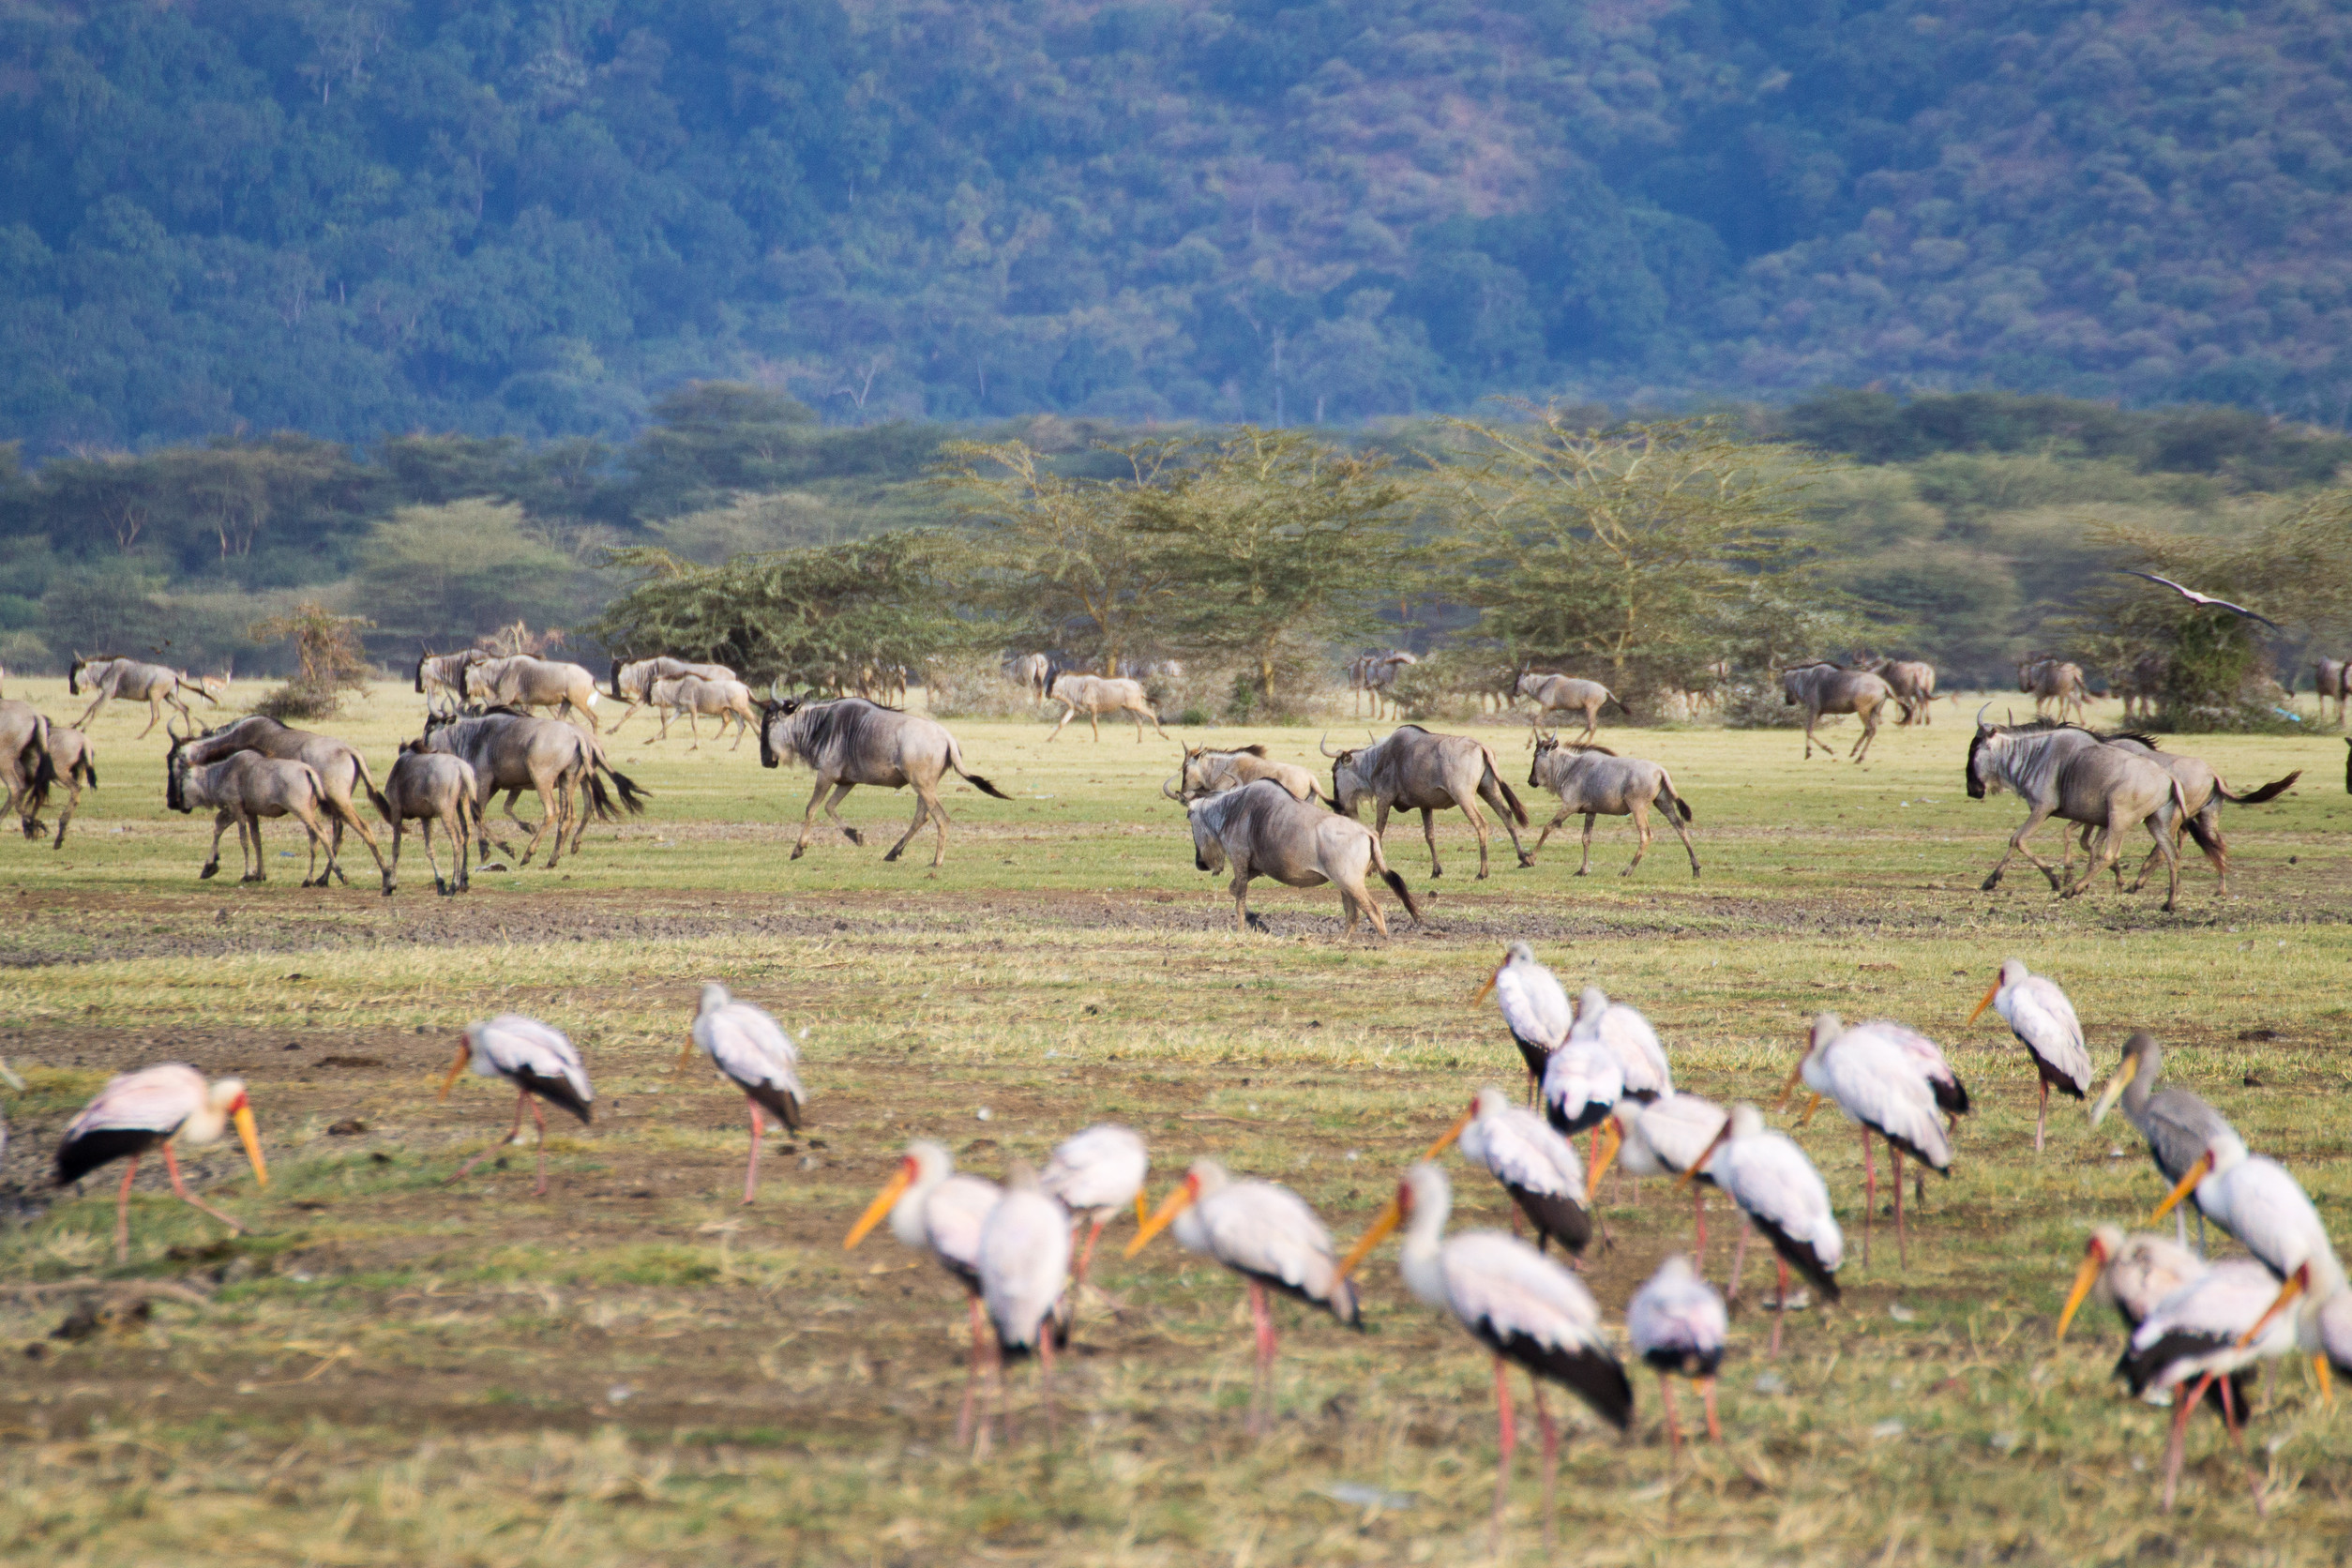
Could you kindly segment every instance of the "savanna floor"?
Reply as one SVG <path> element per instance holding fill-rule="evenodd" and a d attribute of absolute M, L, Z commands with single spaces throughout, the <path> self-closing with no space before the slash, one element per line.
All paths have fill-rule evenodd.
<path fill-rule="evenodd" d="M 2118 1325 L 2090 1312 L 2057 1345 L 2054 1319 L 2091 1223 L 2144 1215 L 2163 1188 L 2120 1117 L 2093 1133 L 2068 1102 L 2035 1156 L 2031 1070 L 1993 1017 L 1961 1024 L 2003 956 L 2019 955 L 2073 992 L 2103 1074 L 2133 1027 L 2339 1218 L 2352 1185 L 2344 1126 L 2352 816 L 2335 735 L 2186 741 L 2239 789 L 2304 768 L 2284 800 L 2230 813 L 2232 897 L 2187 864 L 2178 913 L 2106 886 L 2065 903 L 2021 860 L 1997 893 L 1978 885 L 2022 811 L 1963 791 L 1968 707 L 1883 736 L 1869 766 L 1802 758 L 1796 732 L 1609 731 L 1605 739 L 1666 763 L 1696 809 L 1700 879 L 1666 833 L 1628 881 L 1629 829 L 1605 820 L 1583 880 L 1573 836 L 1521 870 L 1500 834 L 1487 881 L 1459 816 L 1440 830 L 1446 875 L 1433 882 L 1416 822 L 1391 824 L 1389 856 L 1426 905 L 1389 939 L 1343 939 L 1330 891 L 1256 890 L 1270 933 L 1236 934 L 1222 881 L 1194 871 L 1180 810 L 1158 793 L 1173 744 L 1020 723 L 957 723 L 969 762 L 1015 799 L 954 787 L 948 860 L 881 861 L 912 801 L 861 790 L 846 808 L 866 847 L 826 831 L 789 860 L 809 776 L 632 719 L 611 753 L 654 799 L 556 867 L 484 873 L 462 898 L 436 897 L 413 836 L 388 899 L 362 846 L 347 844 L 350 888 L 302 890 L 299 832 L 273 826 L 267 884 L 196 880 L 210 823 L 162 809 L 163 731 L 118 703 L 95 722 L 100 775 L 65 846 L 0 845 L 0 1051 L 30 1087 L 0 1093 L 0 1560 L 53 1564 L 1213 1563 L 1484 1561 L 1496 1450 L 1489 1364 L 1474 1345 L 1404 1293 L 1390 1249 L 1367 1266 L 1366 1334 L 1283 1304 L 1278 1423 L 1262 1443 L 1243 1435 L 1251 1355 L 1239 1286 L 1166 1241 L 1127 1263 L 1114 1228 L 1062 1383 L 1064 1425 L 1048 1449 L 1026 1371 L 1013 1379 L 1015 1440 L 977 1465 L 952 1443 L 966 1342 L 956 1288 L 882 1232 L 845 1254 L 840 1239 L 911 1136 L 936 1136 L 987 1174 L 1098 1118 L 1128 1121 L 1153 1141 L 1155 1193 L 1199 1153 L 1295 1185 L 1348 1241 L 1480 1083 L 1515 1083 L 1516 1050 L 1470 992 L 1511 939 L 1649 1012 L 1689 1090 L 1770 1102 L 1817 1010 L 1903 1018 L 1942 1040 L 1977 1097 L 1951 1179 L 1930 1182 L 1904 1270 L 1882 1215 L 1870 1266 L 1849 1261 L 1844 1308 L 1793 1313 L 1775 1364 L 1754 1259 L 1723 1389 L 1726 1442 L 1669 1459 L 1648 1375 L 1628 1441 L 1579 1416 L 1564 1464 L 1558 1562 L 2326 1562 L 2352 1541 L 2352 1414 L 2323 1409 L 2304 1369 L 2283 1368 L 2252 1431 L 2269 1516 L 2258 1518 L 2217 1427 L 2197 1422 L 2179 1511 L 2153 1507 L 2165 1417 L 2112 1381 Z M 263 1193 L 231 1143 L 193 1161 L 199 1189 L 252 1228 L 234 1240 L 142 1171 L 128 1267 L 112 1259 L 113 1182 L 59 1193 L 44 1178 L 58 1130 L 111 1072 L 171 1058 L 248 1080 L 272 1166 Z M 506 1128 L 512 1100 L 482 1078 L 434 1098 L 465 1021 L 514 1008 L 569 1031 L 596 1079 L 597 1121 L 550 1139 L 551 1194 L 534 1199 L 528 1146 L 452 1188 L 442 1178 Z M 701 979 L 715 975 L 807 1034 L 809 1126 L 770 1148 L 758 1203 L 741 1207 L 744 1102 L 679 1052 Z M 1612 1320 L 1663 1253 L 1687 1244 L 1687 1204 L 1628 1184 L 1586 1275 Z M 419 700 L 386 685 L 329 728 L 362 744 L 382 776 Z M 1825 1115 L 1802 1133 L 1852 1232 L 1861 1229 L 1860 1150 L 1846 1124 Z M 1506 1553 L 1541 1556 L 1532 1443 L 1523 1445 Z M 1458 1224 L 1503 1224 L 1505 1204 L 1455 1163 Z M 1523 729 L 1482 730 L 1530 810 Z M 9 683 L 59 718 L 80 712 L 58 683 Z M 1316 764 L 1314 731 L 1248 734 Z"/>

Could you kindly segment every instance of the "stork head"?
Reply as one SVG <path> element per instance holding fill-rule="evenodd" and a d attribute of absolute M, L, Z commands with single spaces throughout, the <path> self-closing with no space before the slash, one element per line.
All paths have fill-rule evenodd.
<path fill-rule="evenodd" d="M 2154 1037 L 2146 1031 L 2138 1031 L 2129 1037 L 2123 1048 L 2118 1068 L 2090 1109 L 2091 1126 L 2095 1129 L 2118 1101 L 2149 1060 L 2162 1061 Z"/>
<path fill-rule="evenodd" d="M 2093 1230 L 2086 1244 L 2084 1257 L 2058 1321 L 2056 1337 L 2062 1341 L 2073 1317 L 2122 1249 L 2124 1238 L 2120 1229 L 2103 1224 Z"/>
<path fill-rule="evenodd" d="M 1184 1211 L 1204 1196 L 1223 1188 L 1229 1181 L 1222 1167 L 1213 1160 L 1197 1161 L 1158 1207 L 1142 1224 L 1124 1250 L 1124 1257 L 1131 1259 L 1138 1255 L 1160 1231 L 1166 1229 Z"/>
<path fill-rule="evenodd" d="M 259 1142 L 257 1125 L 249 1100 L 246 1085 L 239 1078 L 223 1078 L 211 1084 L 207 1095 L 208 1108 L 217 1119 L 216 1127 L 222 1122 L 234 1126 L 261 1186 L 268 1185 L 267 1168 Z"/>

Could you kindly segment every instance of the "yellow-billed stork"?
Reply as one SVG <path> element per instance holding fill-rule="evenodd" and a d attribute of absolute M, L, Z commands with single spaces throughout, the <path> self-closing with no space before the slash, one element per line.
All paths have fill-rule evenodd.
<path fill-rule="evenodd" d="M 1535 1229 L 1539 1253 L 1554 1238 L 1571 1254 L 1580 1254 L 1591 1240 L 1591 1227 L 1583 1166 L 1571 1144 L 1534 1112 L 1513 1105 L 1500 1088 L 1489 1085 L 1480 1090 L 1452 1127 L 1424 1153 L 1424 1160 L 1433 1160 L 1457 1139 L 1463 1155 L 1493 1175 Z"/>
<path fill-rule="evenodd" d="M 2135 1331 L 2162 1302 L 2207 1272 L 2206 1262 L 2174 1241 L 2145 1232 L 2129 1234 L 2114 1225 L 2096 1226 L 2086 1244 L 2085 1255 L 2058 1322 L 2057 1337 L 2062 1339 L 2083 1302 L 2093 1294 L 2115 1306 L 2128 1333 Z"/>
<path fill-rule="evenodd" d="M 1893 1166 L 1892 1186 L 1900 1263 L 1907 1264 L 1903 1202 L 1903 1157 L 1906 1153 L 1939 1173 L 1949 1173 L 1951 1150 L 1935 1093 L 1920 1060 L 1900 1039 L 1870 1023 L 1847 1029 L 1834 1013 L 1818 1014 L 1811 1029 L 1808 1048 L 1784 1086 L 1784 1098 L 1801 1078 L 1814 1094 L 1800 1126 L 1826 1096 L 1859 1127 L 1865 1165 L 1865 1228 L 1862 1257 L 1867 1267 L 1875 1215 L 1875 1162 L 1870 1138 L 1874 1130 L 1888 1142 Z"/>
<path fill-rule="evenodd" d="M 1587 1184 L 1593 1191 L 1613 1163 L 1621 1159 L 1623 1169 L 1637 1178 L 1679 1177 L 1699 1164 L 1728 1121 L 1724 1108 L 1697 1095 L 1678 1092 L 1652 1102 L 1621 1101 L 1598 1130 L 1600 1148 Z M 1697 1268 L 1703 1271 L 1706 1244 L 1705 1191 L 1714 1183 L 1702 1172 L 1693 1181 L 1694 1254 Z"/>
<path fill-rule="evenodd" d="M 1740 1207 L 1752 1226 L 1763 1233 L 1775 1251 L 1779 1270 L 1775 1319 L 1768 1357 L 1777 1355 L 1785 1315 L 1788 1272 L 1792 1265 L 1832 1304 L 1841 1299 L 1835 1274 L 1842 1261 L 1843 1240 L 1821 1177 L 1802 1150 L 1785 1134 L 1767 1128 L 1754 1105 L 1737 1104 L 1702 1160 L 1679 1179 L 1690 1183 L 1703 1170 Z M 1732 1292 L 1736 1294 L 1738 1267 L 1735 1261 Z"/>
<path fill-rule="evenodd" d="M 1530 944 L 1515 941 L 1507 947 L 1505 957 L 1478 990 L 1473 1006 L 1493 992 L 1511 1035 L 1520 1050 L 1530 1077 L 1531 1090 L 1540 1087 L 1549 1054 L 1566 1038 L 1574 1023 L 1574 1011 L 1563 988 L 1551 971 L 1537 960 Z"/>
<path fill-rule="evenodd" d="M 2069 999 L 2054 980 L 2030 972 L 2020 958 L 2004 959 L 1995 978 L 1967 1021 L 1972 1023 L 1989 1006 L 1996 1010 L 2028 1053 L 2037 1070 L 2039 1088 L 2035 1150 L 2038 1154 L 2043 1150 L 2048 1095 L 2053 1085 L 2078 1102 L 2088 1096 L 2094 1075 L 2080 1022 Z"/>
<path fill-rule="evenodd" d="M 1682 1255 L 1668 1255 L 1651 1278 L 1631 1298 L 1626 1314 L 1628 1335 L 1635 1351 L 1657 1373 L 1670 1450 L 1679 1453 L 1681 1438 L 1668 1374 L 1692 1377 L 1701 1387 L 1709 1439 L 1722 1440 L 1715 1398 L 1715 1380 L 1727 1344 L 1727 1311 L 1725 1302 Z"/>
<path fill-rule="evenodd" d="M 2152 1226 L 2194 1191 L 2200 1209 L 2237 1239 L 2277 1278 L 2284 1281 L 2305 1261 L 2320 1260 L 2323 1273 L 2341 1277 L 2342 1269 L 2323 1221 L 2296 1179 L 2273 1159 L 2250 1154 L 2234 1131 L 2215 1135 L 2148 1220 Z"/>
<path fill-rule="evenodd" d="M 950 1152 L 933 1140 L 911 1141 L 892 1175 L 845 1237 L 844 1250 L 853 1250 L 872 1229 L 887 1217 L 893 1233 L 903 1245 L 930 1255 L 966 1290 L 972 1335 L 966 1382 L 957 1425 L 957 1444 L 971 1440 L 974 1390 L 988 1344 L 983 1326 L 983 1287 L 980 1273 L 981 1240 L 988 1218 L 1003 1194 L 995 1182 L 956 1171 Z"/>
<path fill-rule="evenodd" d="M 128 1202 L 140 1157 L 159 1146 L 175 1196 L 241 1234 L 243 1226 L 188 1191 L 176 1158 L 175 1146 L 201 1147 L 216 1142 L 234 1125 L 260 1185 L 267 1186 L 267 1170 L 244 1083 L 233 1078 L 208 1083 L 193 1066 L 166 1063 L 113 1078 L 68 1125 L 55 1153 L 55 1181 L 62 1186 L 118 1158 L 128 1161 L 117 1197 L 116 1252 L 118 1260 L 128 1260 Z"/>
<path fill-rule="evenodd" d="M 1049 1445 L 1055 1437 L 1052 1375 L 1059 1304 L 1069 1282 L 1071 1257 L 1071 1215 L 1059 1202 L 1042 1191 L 1036 1172 L 1023 1161 L 1009 1168 L 1002 1195 L 982 1225 L 978 1256 L 980 1295 L 996 1346 L 999 1426 L 1005 1427 L 1003 1361 L 1035 1355 L 1039 1364 L 1040 1390 Z"/>
<path fill-rule="evenodd" d="M 1570 1039 L 1591 1038 L 1606 1048 L 1619 1062 L 1624 1096 L 1648 1103 L 1673 1093 L 1671 1069 L 1666 1052 L 1652 1026 L 1639 1011 L 1624 1003 L 1612 1002 L 1599 987 L 1586 986 L 1580 993 Z"/>
<path fill-rule="evenodd" d="M 797 1076 L 799 1053 L 795 1043 L 767 1012 L 751 1003 L 733 999 L 724 985 L 707 981 L 702 988 L 699 1011 L 679 1059 L 682 1067 L 699 1046 L 721 1073 L 744 1092 L 749 1108 L 750 1142 L 743 1201 L 747 1207 L 754 1199 L 763 1123 L 772 1122 L 782 1131 L 797 1131 L 802 1125 L 805 1094 Z"/>
<path fill-rule="evenodd" d="M 1144 1190 L 1149 1171 L 1149 1151 L 1141 1136 L 1125 1125 L 1105 1123 L 1086 1128 L 1058 1144 L 1038 1181 L 1042 1191 L 1063 1205 L 1073 1218 L 1091 1222 L 1076 1268 L 1077 1293 L 1082 1296 L 1093 1250 L 1103 1229 L 1112 1217 L 1132 1206 L 1139 1228 L 1148 1217 Z"/>
<path fill-rule="evenodd" d="M 2119 1103 L 2128 1121 L 2143 1135 L 2151 1158 L 2166 1184 L 2177 1184 L 2220 1135 L 2236 1136 L 2228 1122 L 2203 1098 L 2178 1086 L 2155 1087 L 2163 1071 L 2163 1052 L 2152 1035 L 2142 1030 L 2127 1038 L 2118 1068 L 2092 1107 L 2089 1118 L 2094 1130 Z M 2201 1203 L 2196 1205 L 2200 1253 L 2203 1249 L 2206 1214 Z"/>
<path fill-rule="evenodd" d="M 512 1013 L 467 1025 L 439 1095 L 445 1101 L 469 1063 L 476 1076 L 502 1078 L 519 1091 L 515 1121 L 508 1136 L 472 1157 L 447 1180 L 450 1184 L 465 1177 L 478 1163 L 517 1139 L 527 1108 L 538 1132 L 536 1196 L 547 1193 L 545 1153 L 546 1123 L 540 1101 L 550 1102 L 574 1114 L 584 1124 L 592 1123 L 594 1093 L 578 1050 L 564 1033 L 536 1019 Z"/>
<path fill-rule="evenodd" d="M 2258 1360 L 2291 1353 L 2297 1343 L 2295 1323 L 2265 1314 L 2279 1294 L 2278 1281 L 2258 1262 L 2232 1259 L 2218 1263 L 2165 1299 L 2136 1327 L 2116 1370 L 2138 1395 L 2152 1390 L 2173 1392 L 2176 1400 L 2168 1444 L 2163 1506 L 2168 1512 L 2175 1499 L 2189 1416 L 2210 1389 L 2220 1395 L 2223 1416 L 2234 1444 L 2241 1444 L 2238 1425 L 2245 1406 L 2249 1368 Z M 2248 1479 L 2258 1512 L 2263 1508 L 2262 1487 L 2248 1470 Z"/>

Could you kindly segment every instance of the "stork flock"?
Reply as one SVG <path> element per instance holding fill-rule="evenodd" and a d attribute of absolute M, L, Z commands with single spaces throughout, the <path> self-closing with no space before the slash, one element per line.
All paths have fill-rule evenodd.
<path fill-rule="evenodd" d="M 1692 1191 L 1693 1247 L 1671 1256 L 1623 1305 L 1623 1344 L 1657 1375 L 1669 1448 L 1683 1442 L 1670 1379 L 1697 1384 L 1710 1439 L 1722 1437 L 1715 1388 L 1750 1237 L 1761 1235 L 1778 1268 L 1767 1358 L 1778 1356 L 1796 1274 L 1827 1304 L 1837 1304 L 1847 1244 L 1823 1178 L 1802 1147 L 1753 1103 L 1722 1107 L 1678 1090 L 1659 1035 L 1641 1013 L 1588 987 L 1575 1003 L 1528 945 L 1515 942 L 1472 999 L 1494 996 L 1530 1079 L 1530 1106 L 1487 1085 L 1398 1179 L 1392 1197 L 1344 1255 L 1321 1218 L 1291 1189 L 1197 1159 L 1154 1209 L 1147 1201 L 1150 1151 L 1133 1129 L 1097 1123 L 1062 1141 L 1041 1170 L 1016 1161 L 1001 1184 L 957 1169 L 943 1144 L 917 1138 L 844 1240 L 852 1249 L 886 1220 L 899 1243 L 933 1258 L 967 1293 L 972 1349 L 957 1437 L 979 1454 L 1007 1428 L 1005 1363 L 1033 1358 L 1049 1442 L 1056 1432 L 1053 1362 L 1069 1338 L 1103 1229 L 1133 1211 L 1132 1259 L 1162 1231 L 1239 1276 L 1250 1304 L 1256 1370 L 1247 1425 L 1259 1436 L 1273 1416 L 1277 1292 L 1361 1329 L 1364 1308 L 1352 1277 L 1386 1238 L 1402 1229 L 1399 1274 L 1412 1295 L 1455 1321 L 1493 1358 L 1500 1454 L 1493 1528 L 1500 1533 L 1516 1440 L 1510 1370 L 1529 1376 L 1543 1451 L 1543 1526 L 1549 1540 L 1560 1431 L 1546 1389 L 1563 1390 L 1621 1433 L 1632 1427 L 1636 1396 L 1605 1311 L 1580 1275 L 1604 1178 L 1658 1178 Z M 2094 1228 L 2057 1327 L 2060 1339 L 2092 1295 L 2116 1306 L 2128 1335 L 2116 1370 L 2136 1395 L 2172 1400 L 2163 1502 L 2173 1505 L 2190 1414 L 2212 1405 L 2240 1453 L 2251 1371 L 2266 1360 L 2305 1353 L 2325 1393 L 2333 1370 L 2352 1371 L 2352 1289 L 2314 1206 L 2284 1167 L 2253 1153 L 2210 1105 L 2179 1088 L 2159 1087 L 2163 1058 L 2153 1038 L 2136 1033 L 2088 1114 L 2093 1128 L 2119 1106 L 2171 1186 L 2148 1224 L 2175 1215 L 2174 1236 Z M 1898 1263 L 1908 1266 L 1903 1161 L 1948 1174 L 1968 1093 L 1931 1038 L 1889 1019 L 1848 1026 L 1823 1013 L 1780 1092 L 1784 1109 L 1801 1085 L 1812 1093 L 1796 1127 L 1831 1101 L 1859 1131 L 1864 1160 L 1862 1261 L 1867 1264 L 1878 1185 L 1873 1135 L 1890 1153 Z M 234 1126 L 262 1186 L 268 1174 L 245 1085 L 170 1063 L 114 1078 L 68 1126 L 53 1158 L 61 1184 L 119 1159 L 128 1162 L 117 1195 L 116 1252 L 128 1256 L 129 1192 L 140 1158 L 159 1150 L 178 1197 L 236 1230 L 238 1223 L 187 1190 L 176 1150 L 217 1142 Z M 591 1123 L 596 1097 L 579 1050 L 552 1026 L 512 1013 L 467 1026 L 441 1090 L 444 1099 L 467 1067 L 516 1089 L 513 1128 L 448 1178 L 459 1181 L 535 1119 L 540 1143 L 535 1192 L 547 1192 L 544 1104 Z M 797 1044 L 766 1012 L 707 983 L 680 1062 L 699 1048 L 746 1096 L 752 1128 L 743 1202 L 755 1201 L 762 1126 L 798 1129 L 805 1101 Z M 2035 1149 L 2043 1147 L 2049 1091 L 2086 1100 L 2095 1080 L 2080 1021 L 2061 988 L 2013 957 L 2002 964 L 1968 1022 L 1993 1008 L 2027 1052 L 2040 1083 Z M 1513 1230 L 1446 1230 L 1453 1198 L 1440 1157 L 1455 1147 L 1512 1199 Z M 1722 1291 L 1706 1275 L 1707 1190 L 1726 1195 L 1740 1214 L 1738 1246 Z M 2209 1263 L 2202 1255 L 2208 1220 L 2252 1255 Z M 977 1394 L 994 1378 L 995 1417 L 974 1420 Z M 2198 1216 L 2198 1246 L 2188 1246 L 2183 1201 Z"/>

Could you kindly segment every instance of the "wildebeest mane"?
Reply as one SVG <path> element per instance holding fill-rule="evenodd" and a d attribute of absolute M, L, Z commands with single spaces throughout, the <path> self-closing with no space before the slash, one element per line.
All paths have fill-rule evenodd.
<path fill-rule="evenodd" d="M 855 756 L 882 735 L 880 715 L 898 712 L 863 698 L 852 697 L 803 705 L 787 716 L 786 732 L 791 748 L 804 762 L 814 766 L 819 759 L 839 747 L 842 755 Z"/>

